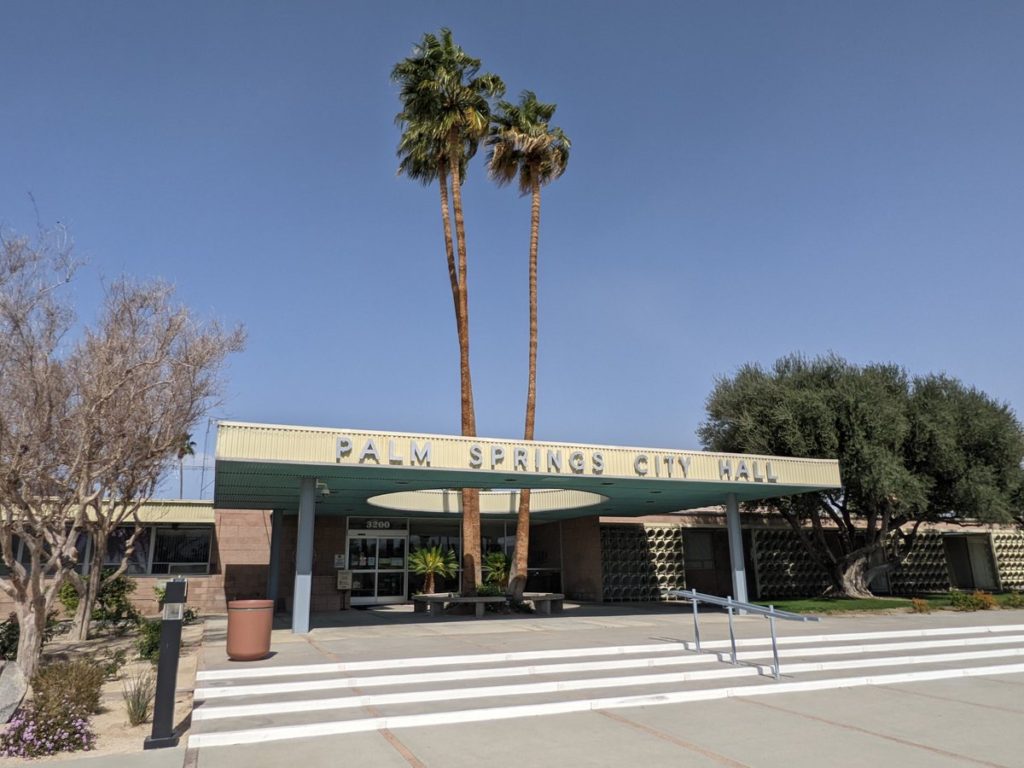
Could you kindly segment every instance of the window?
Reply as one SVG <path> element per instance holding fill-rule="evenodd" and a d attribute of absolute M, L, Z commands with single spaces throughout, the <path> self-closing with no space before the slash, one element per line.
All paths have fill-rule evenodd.
<path fill-rule="evenodd" d="M 701 570 L 711 570 L 715 568 L 714 550 L 712 540 L 712 531 L 687 531 L 684 535 L 684 560 L 686 569 Z"/>
<path fill-rule="evenodd" d="M 116 568 L 120 566 L 126 552 L 127 544 L 135 530 L 133 526 L 120 526 L 112 531 L 108 538 L 106 555 L 104 561 L 104 567 Z M 126 571 L 127 575 L 145 575 L 148 571 L 151 531 L 150 529 L 144 529 L 137 538 Z"/>
<path fill-rule="evenodd" d="M 155 528 L 151 574 L 204 574 L 209 573 L 212 527 L 172 527 L 159 527 Z"/>

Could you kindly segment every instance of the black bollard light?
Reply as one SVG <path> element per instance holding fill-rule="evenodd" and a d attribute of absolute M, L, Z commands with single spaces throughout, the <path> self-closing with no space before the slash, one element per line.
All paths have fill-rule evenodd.
<path fill-rule="evenodd" d="M 187 580 L 175 579 L 166 583 L 159 647 L 159 656 L 153 718 L 152 734 L 144 740 L 144 750 L 178 746 L 179 738 L 174 731 L 174 705 L 182 626 L 187 589 Z"/>

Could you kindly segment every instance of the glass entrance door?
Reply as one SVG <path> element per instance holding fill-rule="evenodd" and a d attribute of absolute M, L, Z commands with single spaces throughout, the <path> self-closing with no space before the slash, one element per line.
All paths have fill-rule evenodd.
<path fill-rule="evenodd" d="M 383 535 L 375 533 L 350 531 L 348 541 L 348 567 L 353 572 L 352 605 L 369 605 L 405 602 L 407 587 L 407 536 Z"/>

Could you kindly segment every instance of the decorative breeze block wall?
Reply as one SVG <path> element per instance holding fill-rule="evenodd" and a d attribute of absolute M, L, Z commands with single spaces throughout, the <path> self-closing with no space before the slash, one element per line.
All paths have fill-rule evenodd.
<path fill-rule="evenodd" d="M 685 580 L 682 527 L 675 525 L 642 525 L 619 524 L 600 526 L 603 581 L 602 597 L 605 602 L 648 601 L 668 600 L 668 590 L 685 588 Z"/>
<path fill-rule="evenodd" d="M 992 536 L 993 549 L 1002 590 L 1024 590 L 1024 532 L 994 532 Z"/>

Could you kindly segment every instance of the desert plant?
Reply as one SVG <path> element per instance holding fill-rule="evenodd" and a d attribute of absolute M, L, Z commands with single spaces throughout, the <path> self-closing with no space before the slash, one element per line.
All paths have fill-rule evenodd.
<path fill-rule="evenodd" d="M 137 587 L 136 582 L 124 574 L 113 577 L 105 576 L 113 570 L 106 568 L 104 580 L 100 584 L 91 618 L 93 622 L 123 630 L 137 623 L 139 619 L 139 613 L 129 600 Z M 59 599 L 67 614 L 72 616 L 76 613 L 80 600 L 79 592 L 71 582 L 67 582 L 60 588 Z"/>
<path fill-rule="evenodd" d="M 439 546 L 420 548 L 409 554 L 409 567 L 413 572 L 424 576 L 424 592 L 428 594 L 433 593 L 435 589 L 435 577 L 452 578 L 457 571 L 458 562 L 455 552 L 450 549 L 445 551 Z"/>
<path fill-rule="evenodd" d="M 998 603 L 995 597 L 990 593 L 981 590 L 977 590 L 973 593 L 972 597 L 980 610 L 988 610 L 998 608 Z"/>
<path fill-rule="evenodd" d="M 931 604 L 927 600 L 919 598 L 913 598 L 911 601 L 911 608 L 912 612 L 922 614 L 928 614 L 932 612 Z"/>
<path fill-rule="evenodd" d="M 1002 606 L 1006 608 L 1024 608 L 1024 594 L 1017 592 L 1011 592 L 1005 596 L 1002 602 Z"/>
<path fill-rule="evenodd" d="M 484 559 L 483 566 L 486 575 L 485 580 L 487 584 L 495 585 L 501 588 L 502 594 L 507 588 L 510 576 L 511 562 L 507 555 L 502 551 L 493 551 L 488 553 Z"/>
<path fill-rule="evenodd" d="M 159 650 L 161 626 L 161 621 L 158 619 L 142 619 L 138 626 L 138 636 L 136 640 L 136 645 L 140 658 L 151 661 L 155 664 L 159 659 Z"/>
<path fill-rule="evenodd" d="M 966 593 L 955 589 L 950 591 L 950 603 L 953 610 L 971 612 L 981 610 L 987 610 L 995 608 L 998 604 L 995 598 L 989 593 L 980 590 L 976 590 L 972 593 Z"/>
<path fill-rule="evenodd" d="M 78 659 L 71 661 L 62 661 L 52 662 L 39 668 L 32 680 L 33 702 L 40 711 L 56 711 L 60 709 L 69 709 L 81 712 L 85 717 L 99 711 L 102 686 L 106 676 L 105 666 L 90 659 Z"/>
<path fill-rule="evenodd" d="M 151 706 L 155 692 L 155 680 L 151 670 L 146 670 L 125 678 L 123 682 L 123 696 L 130 724 L 134 726 L 142 724 L 149 719 Z"/>
<path fill-rule="evenodd" d="M 15 758 L 34 758 L 65 752 L 89 750 L 95 746 L 95 736 L 85 713 L 70 707 L 43 708 L 34 701 L 20 709 L 10 722 L 4 734 L 0 738 L 0 756 Z"/>
<path fill-rule="evenodd" d="M 106 651 L 102 657 L 94 657 L 94 661 L 102 666 L 104 673 L 106 679 L 111 680 L 116 679 L 121 669 L 127 661 L 127 651 L 122 648 L 114 651 Z"/>
<path fill-rule="evenodd" d="M 951 607 L 955 610 L 960 611 L 975 611 L 978 609 L 971 598 L 971 595 L 956 589 L 952 589 L 949 594 Z"/>

